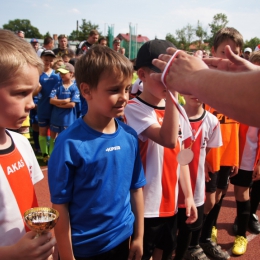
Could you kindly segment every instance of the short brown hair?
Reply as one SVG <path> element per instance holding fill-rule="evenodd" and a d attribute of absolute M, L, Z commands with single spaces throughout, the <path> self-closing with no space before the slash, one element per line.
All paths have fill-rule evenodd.
<path fill-rule="evenodd" d="M 17 75 L 23 67 L 23 66 L 27 65 L 38 68 L 39 74 L 41 74 L 43 70 L 43 64 L 41 60 L 37 55 L 35 51 L 28 42 L 14 34 L 14 33 L 8 30 L 0 29 L 0 54 L 1 52 L 0 59 L 0 86 L 8 83 L 12 81 Z"/>
<path fill-rule="evenodd" d="M 90 31 L 89 36 L 95 35 L 99 35 L 99 32 L 95 29 L 94 29 Z"/>
<path fill-rule="evenodd" d="M 243 36 L 241 35 L 239 31 L 232 27 L 224 27 L 219 30 L 214 37 L 214 43 L 213 41 L 214 50 L 216 51 L 220 44 L 225 41 L 228 40 L 232 40 L 235 42 L 236 46 L 240 48 L 240 50 L 242 50 L 244 42 L 243 40 Z"/>
<path fill-rule="evenodd" d="M 254 51 L 250 54 L 249 61 L 253 63 L 257 63 L 260 64 L 260 51 Z"/>
<path fill-rule="evenodd" d="M 115 51 L 106 46 L 99 45 L 95 45 L 95 46 L 89 49 L 86 54 L 82 55 L 78 60 L 75 65 L 75 76 L 77 84 L 80 88 L 81 83 L 86 83 L 92 88 L 96 88 L 101 77 L 103 73 L 116 74 L 126 77 L 131 77 L 133 73 L 133 68 L 132 64 L 126 57 Z"/>
<path fill-rule="evenodd" d="M 62 40 L 60 39 L 66 38 L 67 39 L 68 38 L 67 35 L 63 34 L 61 34 L 58 36 L 58 40 Z"/>

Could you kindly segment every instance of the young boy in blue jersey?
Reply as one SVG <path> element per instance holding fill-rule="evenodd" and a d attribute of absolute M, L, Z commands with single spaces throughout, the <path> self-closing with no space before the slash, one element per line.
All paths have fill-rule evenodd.
<path fill-rule="evenodd" d="M 37 114 L 38 112 L 39 135 L 39 142 L 44 162 L 47 163 L 49 158 L 49 154 L 47 142 L 47 135 L 48 129 L 50 125 L 51 112 L 53 107 L 50 103 L 49 97 L 51 92 L 53 88 L 60 80 L 60 76 L 52 69 L 53 63 L 53 59 L 55 58 L 55 54 L 50 50 L 46 50 L 42 52 L 41 56 L 44 66 L 44 70 L 40 77 L 40 83 L 41 87 L 38 90 L 38 109 Z M 51 138 L 50 141 L 50 146 L 53 146 L 55 140 Z"/>
<path fill-rule="evenodd" d="M 57 137 L 54 148 L 48 164 L 49 184 L 53 207 L 59 211 L 60 215 L 59 221 L 55 228 L 55 234 L 59 249 L 60 259 L 83 260 L 81 259 L 113 260 L 141 259 L 143 247 L 143 198 L 142 187 L 146 184 L 140 156 L 137 135 L 133 129 L 116 119 L 123 115 L 128 99 L 133 70 L 131 62 L 127 58 L 107 47 L 97 45 L 80 57 L 75 66 L 75 77 L 81 93 L 88 103 L 88 111 L 84 117 L 78 119 Z"/>
<path fill-rule="evenodd" d="M 80 103 L 80 97 L 79 99 L 80 94 L 77 85 L 73 82 L 74 72 L 74 66 L 68 63 L 57 69 L 60 74 L 62 81 L 55 86 L 51 92 L 50 97 L 50 102 L 53 106 L 51 115 L 50 128 L 50 136 L 54 141 L 58 134 L 60 133 L 73 123 L 77 118 L 76 103 Z M 53 142 L 51 142 L 49 149 L 49 154 L 51 154 L 53 150 Z"/>

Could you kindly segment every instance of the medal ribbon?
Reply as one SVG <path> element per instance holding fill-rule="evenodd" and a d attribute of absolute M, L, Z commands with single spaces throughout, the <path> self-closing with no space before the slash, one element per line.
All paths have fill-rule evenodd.
<path fill-rule="evenodd" d="M 178 102 L 174 95 L 172 93 L 168 88 L 166 84 L 166 76 L 168 75 L 170 68 L 170 67 L 174 61 L 180 51 L 181 50 L 177 50 L 172 56 L 168 62 L 162 74 L 161 79 L 162 82 L 166 89 L 170 95 L 172 101 L 175 105 L 179 112 L 182 116 L 189 126 L 192 133 L 192 138 L 191 136 L 192 141 L 190 147 L 187 149 L 191 149 L 192 146 L 199 134 L 202 128 L 202 125 L 207 115 L 207 112 L 198 130 L 194 136 L 191 125 L 185 110 L 184 109 Z"/>

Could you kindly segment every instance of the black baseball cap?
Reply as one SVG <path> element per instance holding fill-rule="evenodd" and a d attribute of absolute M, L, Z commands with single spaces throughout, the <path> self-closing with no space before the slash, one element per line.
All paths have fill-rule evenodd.
<path fill-rule="evenodd" d="M 45 56 L 49 56 L 56 57 L 56 56 L 52 50 L 45 50 L 41 53 L 41 57 Z"/>
<path fill-rule="evenodd" d="M 157 39 L 146 42 L 142 46 L 138 52 L 135 67 L 134 65 L 135 70 L 137 70 L 142 67 L 148 67 L 152 70 L 159 73 L 162 71 L 156 67 L 152 64 L 152 59 L 157 59 L 160 54 L 166 54 L 166 50 L 169 46 L 170 47 L 176 48 L 174 44 L 166 40 L 162 40 Z"/>

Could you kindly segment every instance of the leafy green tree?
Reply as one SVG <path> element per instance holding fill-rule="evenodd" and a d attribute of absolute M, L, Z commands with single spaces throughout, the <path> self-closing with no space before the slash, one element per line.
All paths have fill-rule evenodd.
<path fill-rule="evenodd" d="M 226 15 L 222 13 L 217 13 L 219 14 L 214 15 L 212 23 L 209 24 L 209 25 L 211 29 L 211 37 L 209 39 L 210 46 L 214 45 L 213 44 L 213 41 L 214 37 L 217 32 L 218 31 L 222 28 L 226 27 L 229 21 L 228 22 L 227 17 Z"/>
<path fill-rule="evenodd" d="M 49 31 L 47 31 L 45 35 L 43 35 L 44 40 L 46 37 L 52 37 Z"/>
<path fill-rule="evenodd" d="M 193 27 L 189 24 L 188 25 L 179 30 L 176 30 L 176 37 L 179 43 L 180 49 L 183 49 L 188 51 L 193 38 L 194 38 L 194 33 L 195 31 Z"/>
<path fill-rule="evenodd" d="M 69 40 L 77 40 L 82 41 L 87 39 L 91 30 L 96 29 L 94 30 L 99 30 L 99 26 L 95 24 L 92 24 L 90 21 L 86 22 L 86 19 L 82 19 L 82 23 L 79 27 L 79 30 L 73 30 L 69 37 Z M 102 34 L 103 33 L 99 32 L 99 35 L 102 36 Z"/>
<path fill-rule="evenodd" d="M 180 46 L 178 41 L 175 37 L 175 36 L 169 33 L 166 35 L 166 40 L 170 41 L 172 43 L 179 49 L 181 46 Z"/>
<path fill-rule="evenodd" d="M 24 31 L 25 33 L 25 38 L 43 38 L 37 27 L 32 26 L 30 21 L 26 19 L 14 19 L 16 20 L 11 20 L 6 24 L 3 25 L 3 29 L 11 30 L 11 31 L 15 32 L 19 30 Z"/>
<path fill-rule="evenodd" d="M 197 27 L 195 29 L 195 33 L 197 37 L 199 40 L 198 45 L 200 46 L 198 46 L 200 50 L 202 48 L 202 44 L 204 43 L 205 38 L 207 38 L 207 30 L 203 29 L 203 28 L 199 20 L 198 19 Z"/>
<path fill-rule="evenodd" d="M 259 44 L 260 44 L 260 39 L 256 37 L 253 38 L 248 41 L 245 41 L 244 46 L 246 47 L 250 47 L 254 52 L 255 47 Z"/>

